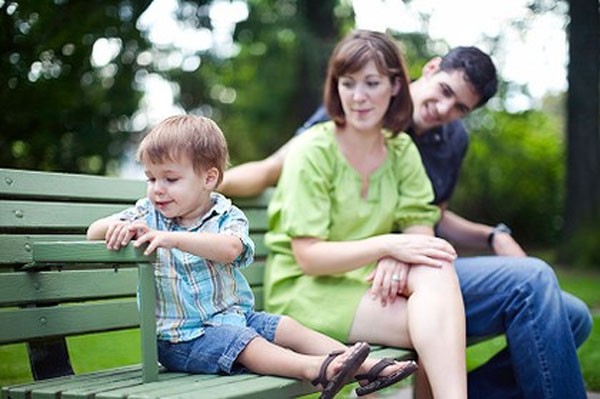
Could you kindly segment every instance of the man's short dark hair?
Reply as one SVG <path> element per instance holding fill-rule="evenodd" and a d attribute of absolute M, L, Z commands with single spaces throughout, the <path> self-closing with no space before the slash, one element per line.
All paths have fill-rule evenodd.
<path fill-rule="evenodd" d="M 489 55 L 474 46 L 462 46 L 451 49 L 442 59 L 440 65 L 440 70 L 448 72 L 455 70 L 460 70 L 464 71 L 466 80 L 473 85 L 481 97 L 477 107 L 484 105 L 497 92 L 497 74 L 495 66 Z"/>

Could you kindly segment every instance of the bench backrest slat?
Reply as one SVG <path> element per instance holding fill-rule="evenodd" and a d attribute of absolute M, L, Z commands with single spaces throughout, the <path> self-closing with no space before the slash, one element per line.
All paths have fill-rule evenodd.
<path fill-rule="evenodd" d="M 132 328 L 139 326 L 139 316 L 136 299 L 132 298 L 127 300 L 118 300 L 81 305 L 40 307 L 19 309 L 8 309 L 1 312 L 0 316 L 3 326 L 0 330 L 0 342 L 4 343 L 21 342 L 33 339 L 45 338 L 57 336 L 65 336 L 107 331 L 119 329 Z"/>
<path fill-rule="evenodd" d="M 70 302 L 94 299 L 101 300 L 122 297 L 135 297 L 138 275 L 137 267 L 126 268 L 96 270 L 46 271 L 31 273 L 15 272 L 2 274 L 0 280 L 0 306 L 9 306 L 52 303 L 61 302 Z"/>
<path fill-rule="evenodd" d="M 90 223 L 97 219 L 120 211 L 126 208 L 127 204 L 102 204 L 80 203 L 56 202 L 12 201 L 0 201 L 0 231 L 4 230 L 17 231 L 26 229 L 30 232 L 38 232 L 46 230 L 59 231 L 84 231 Z"/>
<path fill-rule="evenodd" d="M 50 199 L 59 200 L 64 199 L 82 202 L 97 202 L 130 203 L 145 195 L 146 183 L 140 180 L 121 179 L 121 178 L 71 174 L 5 169 L 0 169 L 0 198 L 34 198 L 39 200 Z"/>
<path fill-rule="evenodd" d="M 3 264 L 14 265 L 20 265 L 28 263 L 32 261 L 32 252 L 33 242 L 40 241 L 50 241 L 54 240 L 63 241 L 85 240 L 85 234 L 79 234 L 0 234 L 0 268 Z"/>

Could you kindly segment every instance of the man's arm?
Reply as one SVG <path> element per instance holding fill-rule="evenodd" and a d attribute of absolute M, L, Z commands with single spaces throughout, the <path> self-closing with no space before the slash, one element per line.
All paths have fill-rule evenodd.
<path fill-rule="evenodd" d="M 216 190 L 228 197 L 249 197 L 258 195 L 267 188 L 276 185 L 279 179 L 283 165 L 291 144 L 295 139 L 299 135 L 314 125 L 327 121 L 330 119 L 324 107 L 321 105 L 301 127 L 296 132 L 295 136 L 269 157 L 259 161 L 250 162 L 236 166 L 225 172 L 223 180 Z"/>
<path fill-rule="evenodd" d="M 280 176 L 284 161 L 289 151 L 289 148 L 294 139 L 294 137 L 277 151 L 263 160 L 250 162 L 236 166 L 226 171 L 222 181 L 217 190 L 228 197 L 249 197 L 258 195 L 267 188 L 276 184 Z"/>
<path fill-rule="evenodd" d="M 489 249 L 488 242 L 488 238 L 494 227 L 478 223 L 472 222 L 446 209 L 442 206 L 443 211 L 441 220 L 438 225 L 437 230 L 439 236 L 446 239 L 459 248 L 465 248 L 481 250 L 484 249 Z M 496 255 L 507 256 L 526 256 L 526 253 L 510 234 L 501 232 L 496 232 L 492 242 L 492 249 Z"/>

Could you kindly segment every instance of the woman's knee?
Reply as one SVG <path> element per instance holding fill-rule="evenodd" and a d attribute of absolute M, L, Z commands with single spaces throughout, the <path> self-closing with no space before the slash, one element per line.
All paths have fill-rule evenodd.
<path fill-rule="evenodd" d="M 460 284 L 453 264 L 445 264 L 438 268 L 427 266 L 415 266 L 411 268 L 408 278 L 408 288 L 413 293 L 419 291 L 426 291 L 446 295 L 454 293 L 456 294 L 460 294 Z"/>

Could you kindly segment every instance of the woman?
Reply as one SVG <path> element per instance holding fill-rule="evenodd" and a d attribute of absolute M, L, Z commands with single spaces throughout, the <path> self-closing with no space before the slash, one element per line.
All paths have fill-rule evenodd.
<path fill-rule="evenodd" d="M 269 230 L 266 243 L 272 251 L 267 261 L 266 284 L 266 306 L 269 311 L 291 315 L 307 326 L 343 341 L 352 342 L 363 340 L 373 343 L 404 347 L 414 347 L 430 382 L 433 395 L 437 398 L 466 398 L 465 327 L 463 304 L 453 264 L 456 254 L 450 244 L 433 236 L 433 226 L 439 218 L 439 208 L 429 204 L 433 197 L 433 192 L 416 148 L 408 136 L 400 133 L 410 121 L 412 109 L 407 75 L 403 60 L 395 43 L 385 34 L 367 31 L 355 31 L 337 45 L 330 59 L 324 93 L 324 102 L 333 122 L 317 125 L 297 139 L 285 162 L 280 180 L 269 209 Z"/>

